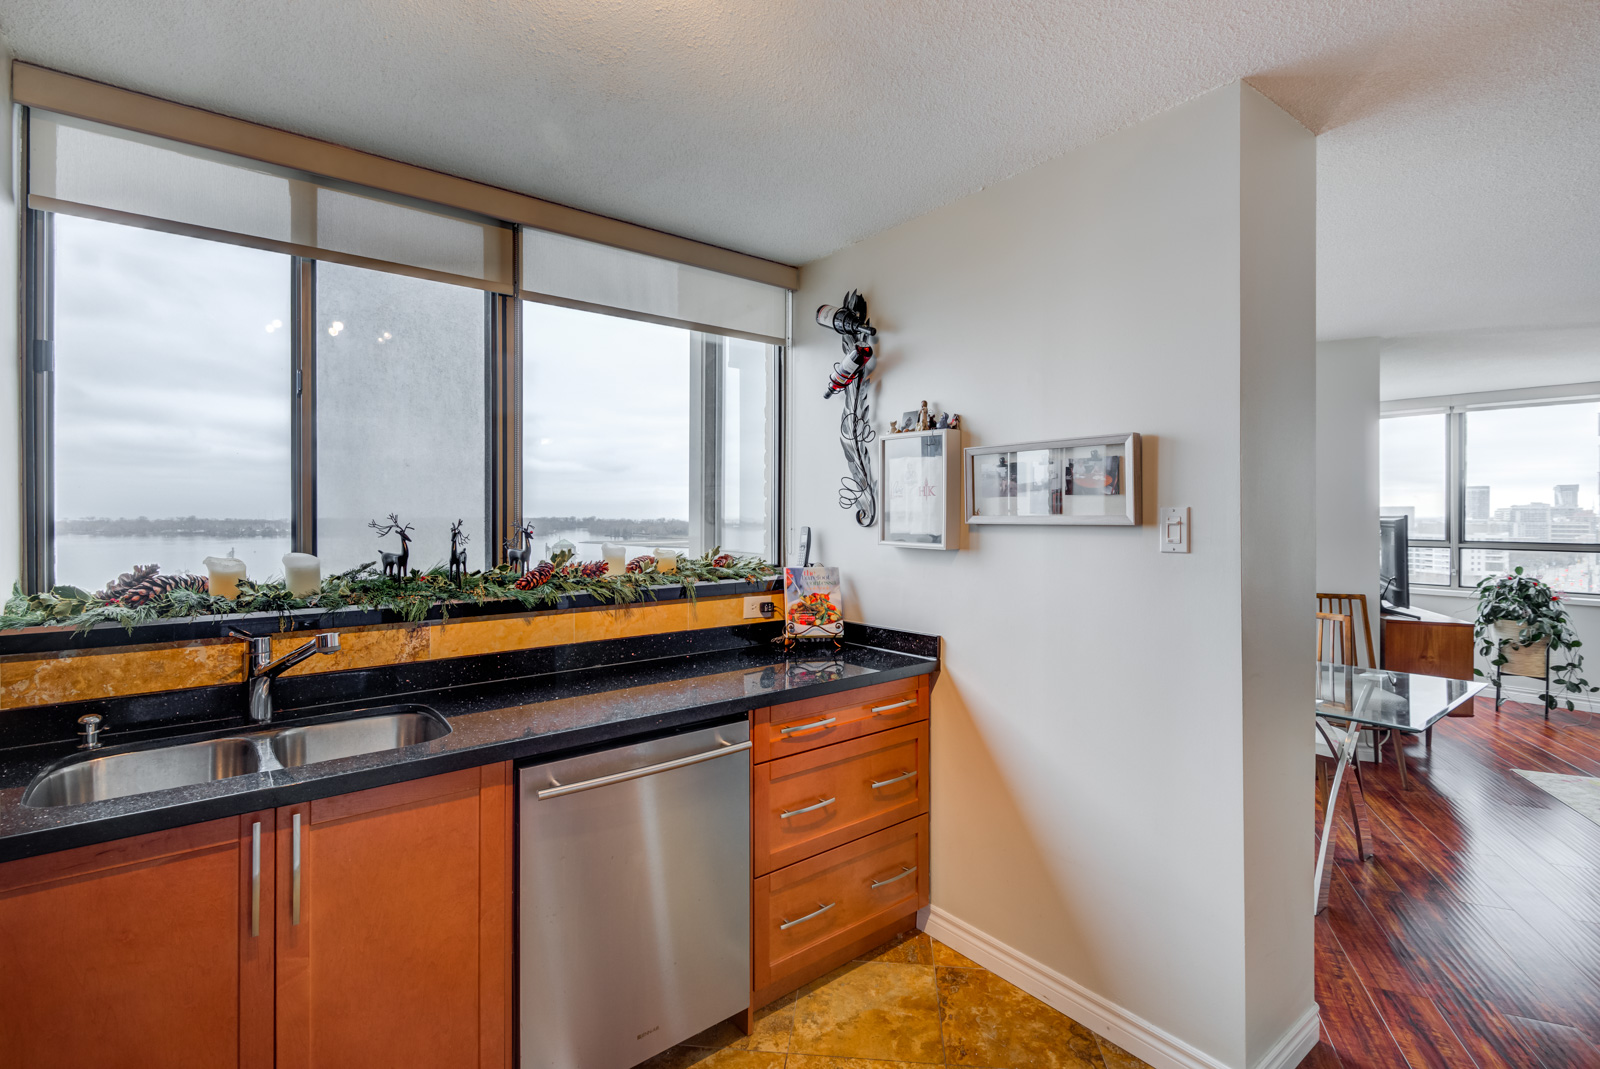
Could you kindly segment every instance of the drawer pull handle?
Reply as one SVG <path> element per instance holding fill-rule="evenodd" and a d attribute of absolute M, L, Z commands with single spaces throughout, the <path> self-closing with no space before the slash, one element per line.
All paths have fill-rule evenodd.
<path fill-rule="evenodd" d="M 795 810 L 780 812 L 780 819 L 786 819 L 793 816 L 815 811 L 835 803 L 837 797 L 830 797 L 819 800 L 816 804 Z"/>
<path fill-rule="evenodd" d="M 916 872 L 917 866 L 905 867 L 902 872 L 892 877 L 882 880 L 870 883 L 870 888 L 875 889 L 898 881 Z"/>
<path fill-rule="evenodd" d="M 815 918 L 837 906 L 837 901 L 823 906 L 815 911 L 802 917 L 792 920 L 786 920 L 779 926 L 780 930 L 786 930 L 789 928 Z"/>
<path fill-rule="evenodd" d="M 872 782 L 869 787 L 876 789 L 884 787 L 907 780 L 916 776 L 918 771 L 912 770 L 895 777 L 881 781 Z"/>
<path fill-rule="evenodd" d="M 917 705 L 917 699 L 913 698 L 907 700 L 892 704 L 879 707 L 874 707 L 869 711 L 874 714 L 880 714 Z"/>
<path fill-rule="evenodd" d="M 784 727 L 780 729 L 780 734 L 786 735 L 795 732 L 805 731 L 818 728 L 824 727 L 835 723 L 837 718 L 832 716 L 807 724 Z"/>

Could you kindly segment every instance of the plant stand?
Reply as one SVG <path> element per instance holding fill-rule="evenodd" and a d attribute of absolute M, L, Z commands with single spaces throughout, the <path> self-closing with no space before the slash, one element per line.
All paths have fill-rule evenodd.
<path fill-rule="evenodd" d="M 1544 684 L 1543 694 L 1550 694 L 1550 667 L 1549 644 L 1547 640 L 1542 640 L 1538 643 L 1523 647 L 1512 645 L 1509 649 L 1508 663 L 1495 669 L 1495 710 L 1499 711 L 1502 700 L 1502 682 L 1504 674 L 1522 678 L 1542 678 L 1532 670 L 1536 666 L 1541 667 Z M 1494 624 L 1494 632 L 1497 639 L 1514 639 L 1521 630 L 1515 623 L 1508 626 L 1502 621 Z M 1545 720 L 1549 719 L 1550 704 L 1543 702 Z"/>

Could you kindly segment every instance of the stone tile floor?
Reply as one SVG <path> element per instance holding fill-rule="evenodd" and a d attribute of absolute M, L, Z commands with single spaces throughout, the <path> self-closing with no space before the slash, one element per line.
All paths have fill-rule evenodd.
<path fill-rule="evenodd" d="M 722 1023 L 640 1065 L 640 1069 L 907 1069 L 910 1064 L 963 1066 L 986 1069 L 1148 1069 L 1146 1063 L 920 931 L 914 931 L 884 945 L 758 1012 L 754 1032 L 747 1037 L 731 1022 Z"/>

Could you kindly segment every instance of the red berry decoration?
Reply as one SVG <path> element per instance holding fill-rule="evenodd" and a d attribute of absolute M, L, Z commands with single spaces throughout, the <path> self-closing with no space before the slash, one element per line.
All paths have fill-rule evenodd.
<path fill-rule="evenodd" d="M 718 568 L 725 568 L 730 566 L 733 562 L 733 557 L 729 554 L 721 554 L 713 559 L 712 566 Z"/>
<path fill-rule="evenodd" d="M 542 561 L 535 567 L 531 568 L 516 580 L 514 587 L 520 590 L 529 590 L 541 586 L 554 576 L 556 570 L 554 565 L 547 561 Z"/>
<path fill-rule="evenodd" d="M 626 571 L 630 573 L 638 573 L 643 572 L 654 567 L 656 563 L 656 557 L 648 555 L 641 555 L 628 561 L 626 567 Z"/>
<path fill-rule="evenodd" d="M 608 564 L 605 560 L 585 562 L 579 567 L 579 574 L 584 578 L 599 578 L 605 576 L 608 570 Z"/>

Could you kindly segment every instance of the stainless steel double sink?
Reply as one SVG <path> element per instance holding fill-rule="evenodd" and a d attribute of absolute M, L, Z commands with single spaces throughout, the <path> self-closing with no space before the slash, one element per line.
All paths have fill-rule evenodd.
<path fill-rule="evenodd" d="M 452 726 L 434 711 L 421 705 L 398 705 L 363 711 L 342 719 L 299 725 L 292 724 L 243 735 L 169 744 L 100 755 L 88 753 L 73 758 L 37 777 L 24 792 L 22 805 L 41 808 L 84 803 L 201 784 L 257 772 L 291 768 L 425 743 L 449 734 Z"/>

